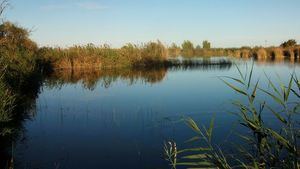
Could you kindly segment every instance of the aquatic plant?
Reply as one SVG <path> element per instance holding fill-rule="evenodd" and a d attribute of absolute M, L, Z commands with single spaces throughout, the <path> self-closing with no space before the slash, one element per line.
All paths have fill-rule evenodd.
<path fill-rule="evenodd" d="M 10 121 L 11 119 L 12 121 L 12 111 L 15 105 L 14 106 L 15 100 L 15 98 L 11 91 L 9 89 L 4 82 L 3 79 L 4 74 L 2 72 L 0 75 L 0 111 L 0 122 L 2 127 L 2 123 L 5 123 Z M 4 129 L 0 129 L 0 134 L 0 135 L 4 134 L 5 131 L 1 131 Z"/>
<path fill-rule="evenodd" d="M 241 168 L 258 168 L 292 168 L 297 169 L 300 167 L 299 150 L 299 143 L 298 139 L 300 135 L 300 131 L 298 119 L 300 103 L 298 99 L 300 99 L 300 82 L 296 75 L 292 74 L 290 79 L 287 84 L 281 82 L 277 85 L 266 75 L 271 90 L 264 89 L 259 87 L 259 80 L 253 83 L 252 74 L 253 66 L 249 74 L 244 74 L 238 69 L 240 78 L 226 77 L 220 79 L 233 90 L 246 98 L 247 104 L 238 100 L 232 103 L 237 107 L 237 112 L 233 113 L 239 118 L 240 124 L 248 130 L 248 134 L 238 134 L 239 138 L 243 141 L 243 144 L 233 146 L 230 153 L 222 150 L 218 145 L 214 144 L 213 138 L 214 124 L 214 117 L 208 127 L 200 127 L 190 118 L 185 119 L 186 124 L 197 134 L 188 141 L 195 141 L 205 145 L 203 146 L 180 150 L 173 148 L 176 143 L 165 144 L 165 152 L 166 158 L 169 162 L 172 168 L 176 168 L 176 166 L 185 166 L 189 168 L 220 168 L 224 169 Z M 275 128 L 268 125 L 263 117 L 264 113 L 271 113 L 277 121 L 279 128 Z M 271 98 L 277 104 L 276 106 L 263 100 L 258 100 L 257 96 L 258 92 Z M 226 79 L 233 80 L 235 84 L 229 83 Z M 296 101 L 290 99 L 291 95 L 296 98 Z"/>
<path fill-rule="evenodd" d="M 170 47 L 168 47 L 168 56 L 173 57 L 180 56 L 181 52 L 181 50 L 180 46 L 176 45 L 178 44 L 172 43 Z"/>

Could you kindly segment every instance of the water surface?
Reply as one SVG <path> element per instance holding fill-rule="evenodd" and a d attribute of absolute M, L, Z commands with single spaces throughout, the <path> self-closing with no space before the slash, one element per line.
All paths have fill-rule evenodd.
<path fill-rule="evenodd" d="M 235 139 L 229 136 L 232 129 L 243 130 L 238 124 L 236 117 L 227 112 L 235 110 L 231 104 L 232 100 L 242 98 L 230 89 L 217 77 L 224 76 L 239 77 L 235 64 L 221 65 L 198 66 L 182 68 L 169 68 L 138 71 L 123 70 L 91 71 L 67 71 L 57 72 L 45 80 L 32 112 L 32 117 L 24 122 L 24 132 L 14 147 L 14 158 L 17 168 L 36 168 L 47 169 L 60 168 L 64 169 L 107 168 L 139 169 L 144 168 L 168 168 L 168 164 L 163 158 L 163 141 L 175 140 L 180 148 L 186 147 L 185 141 L 194 135 L 192 131 L 180 120 L 184 117 L 192 117 L 200 124 L 208 124 L 212 115 L 216 116 L 215 142 L 225 144 Z M 262 86 L 267 87 L 266 80 L 264 73 L 276 81 L 278 73 L 283 81 L 287 81 L 291 72 L 300 70 L 298 65 L 289 62 L 271 63 L 254 62 L 254 79 L 260 79 Z M 250 66 L 252 61 L 238 61 L 234 61 L 244 72 L 246 65 Z M 270 116 L 270 125 L 274 122 Z"/>

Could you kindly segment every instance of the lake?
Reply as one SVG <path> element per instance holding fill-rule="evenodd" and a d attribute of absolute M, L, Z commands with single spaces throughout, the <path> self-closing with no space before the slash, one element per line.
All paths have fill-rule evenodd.
<path fill-rule="evenodd" d="M 23 122 L 22 133 L 12 147 L 14 160 L 16 168 L 23 169 L 27 168 L 42 169 L 91 169 L 108 168 L 139 169 L 143 168 L 150 169 L 169 168 L 168 164 L 163 157 L 163 146 L 165 141 L 174 140 L 180 149 L 189 146 L 184 142 L 195 135 L 193 131 L 181 120 L 185 117 L 191 117 L 201 125 L 208 125 L 212 117 L 216 116 L 214 139 L 217 144 L 225 145 L 235 140 L 236 135 L 232 134 L 232 129 L 244 132 L 244 128 L 238 124 L 237 118 L 229 112 L 236 110 L 231 103 L 236 99 L 243 98 L 227 86 L 218 78 L 222 76 L 239 77 L 235 64 L 244 72 L 251 67 L 252 60 L 238 60 L 234 59 L 231 64 L 224 64 L 195 65 L 190 67 L 162 68 L 147 70 L 114 70 L 98 71 L 94 70 L 74 71 L 59 71 L 44 80 L 42 87 L 29 113 L 29 117 Z M 288 61 L 278 62 L 264 62 L 254 61 L 253 79 L 259 79 L 262 87 L 268 87 L 265 74 L 275 81 L 281 76 L 282 82 L 287 82 L 292 71 L 299 72 L 299 64 Z M 269 113 L 264 116 L 272 126 L 277 124 Z M 212 58 L 217 62 L 221 58 Z M 261 98 L 268 99 L 261 94 Z"/>

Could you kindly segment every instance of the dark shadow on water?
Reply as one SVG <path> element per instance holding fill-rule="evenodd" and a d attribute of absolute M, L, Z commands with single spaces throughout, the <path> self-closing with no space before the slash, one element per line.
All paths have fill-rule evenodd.
<path fill-rule="evenodd" d="M 18 142 L 26 140 L 26 131 L 24 127 L 25 122 L 34 118 L 36 114 L 36 100 L 40 92 L 42 85 L 51 88 L 60 88 L 66 84 L 74 84 L 81 83 L 85 89 L 93 90 L 98 85 L 108 88 L 112 86 L 113 83 L 119 80 L 125 81 L 130 85 L 140 82 L 152 84 L 162 82 L 169 71 L 192 70 L 200 70 L 229 69 L 232 65 L 232 61 L 223 59 L 221 60 L 191 60 L 171 60 L 164 62 L 150 64 L 143 67 L 124 68 L 96 69 L 78 69 L 74 70 L 70 69 L 52 71 L 52 72 L 46 75 L 36 74 L 26 78 L 26 80 L 20 84 L 13 87 L 14 92 L 17 96 L 16 108 L 11 117 L 11 120 L 7 121 L 0 120 L 0 167 L 5 169 L 10 167 L 21 161 L 15 161 L 19 159 L 14 159 L 14 148 L 16 143 Z"/>
<path fill-rule="evenodd" d="M 2 112 L 0 120 L 0 168 L 6 169 L 12 167 L 14 164 L 14 158 L 13 160 L 15 143 L 16 141 L 26 139 L 25 135 L 26 131 L 24 127 L 24 122 L 33 118 L 36 114 L 36 98 L 38 97 L 42 83 L 42 76 L 39 74 L 31 74 L 26 81 L 17 86 L 12 86 L 12 90 L 14 90 L 16 95 L 15 110 L 11 112 L 9 120 L 3 120 L 2 117 L 6 117 L 5 112 Z"/>

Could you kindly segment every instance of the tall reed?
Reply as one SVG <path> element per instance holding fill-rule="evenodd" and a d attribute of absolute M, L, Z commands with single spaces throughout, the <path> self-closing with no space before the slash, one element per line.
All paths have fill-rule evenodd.
<path fill-rule="evenodd" d="M 205 145 L 205 146 L 181 150 L 177 150 L 176 143 L 172 142 L 165 144 L 165 152 L 166 158 L 170 163 L 171 168 L 175 168 L 178 166 L 185 166 L 188 168 L 219 168 L 223 169 L 244 168 L 246 169 L 253 168 L 261 169 L 266 168 L 284 168 L 297 169 L 300 167 L 299 150 L 299 143 L 298 139 L 300 136 L 299 120 L 300 92 L 300 82 L 295 74 L 291 75 L 290 80 L 285 84 L 281 82 L 277 85 L 271 81 L 267 75 L 268 82 L 271 89 L 267 90 L 259 87 L 259 80 L 253 82 L 252 75 L 253 66 L 249 74 L 244 74 L 238 69 L 240 78 L 226 77 L 220 79 L 233 90 L 246 98 L 247 104 L 237 100 L 232 103 L 238 108 L 236 114 L 239 118 L 240 122 L 250 133 L 245 135 L 239 134 L 238 135 L 244 143 L 234 147 L 229 155 L 213 142 L 214 117 L 208 127 L 199 127 L 192 119 L 188 118 L 185 120 L 188 126 L 195 131 L 196 135 L 188 141 L 198 141 Z M 270 127 L 266 124 L 263 113 L 271 113 L 277 121 L 279 128 Z M 266 101 L 261 101 L 257 99 L 258 92 L 269 97 L 277 104 L 276 106 Z M 235 82 L 236 86 L 224 79 L 228 78 Z M 297 99 L 296 101 L 290 99 L 291 95 Z"/>

